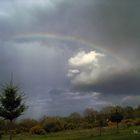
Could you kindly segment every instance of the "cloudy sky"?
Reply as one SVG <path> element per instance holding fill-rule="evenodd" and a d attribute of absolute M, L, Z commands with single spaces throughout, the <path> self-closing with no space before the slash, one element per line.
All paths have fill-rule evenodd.
<path fill-rule="evenodd" d="M 44 115 L 67 115 L 75 111 L 80 112 L 89 107 L 100 109 L 105 106 L 110 105 L 131 105 L 135 107 L 139 104 L 140 96 L 140 23 L 140 1 L 136 0 L 53 0 L 1 0 L 0 3 L 0 84 L 10 81 L 10 76 L 12 72 L 14 76 L 14 83 L 19 85 L 26 95 L 26 104 L 30 107 L 25 113 L 25 117 L 31 117 L 38 118 Z"/>

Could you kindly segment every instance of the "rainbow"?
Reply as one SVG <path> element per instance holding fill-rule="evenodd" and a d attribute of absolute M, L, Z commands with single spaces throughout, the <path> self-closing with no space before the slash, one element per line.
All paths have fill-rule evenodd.
<path fill-rule="evenodd" d="M 112 56 L 114 58 L 125 65 L 129 65 L 129 62 L 128 62 L 122 58 L 118 56 L 110 50 L 108 49 L 104 49 L 104 48 L 100 46 L 96 46 L 92 43 L 91 42 L 81 38 L 74 36 L 61 35 L 61 34 L 46 32 L 25 32 L 27 33 L 18 34 L 13 37 L 13 40 L 20 40 L 24 39 L 25 41 L 28 40 L 28 41 L 31 40 L 42 40 L 49 39 L 63 41 L 68 41 L 75 42 L 80 44 L 85 45 L 85 47 L 87 46 L 91 48 L 94 48 L 95 50 L 105 54 L 108 55 Z"/>
<path fill-rule="evenodd" d="M 33 40 L 50 39 L 56 40 L 67 41 L 76 42 L 84 45 L 87 46 L 88 46 L 96 49 L 101 48 L 94 45 L 95 44 L 88 42 L 90 41 L 85 41 L 85 40 L 78 37 L 72 36 L 67 36 L 54 33 L 45 33 L 40 32 L 38 33 L 28 33 L 18 34 L 12 38 L 18 40 L 23 39 L 28 40 L 32 39 L 30 40 L 34 39 Z"/>

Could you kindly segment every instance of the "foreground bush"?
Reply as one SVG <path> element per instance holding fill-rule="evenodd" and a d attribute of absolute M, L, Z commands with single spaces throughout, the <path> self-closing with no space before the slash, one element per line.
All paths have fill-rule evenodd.
<path fill-rule="evenodd" d="M 71 123 L 65 123 L 64 128 L 66 130 L 72 130 L 77 128 L 77 124 Z"/>
<path fill-rule="evenodd" d="M 79 128 L 84 129 L 89 129 L 93 128 L 93 125 L 88 123 L 89 122 L 82 122 L 81 124 L 80 122 Z"/>
<path fill-rule="evenodd" d="M 2 139 L 2 135 L 4 134 L 1 130 L 0 132 L 0 139 Z"/>
<path fill-rule="evenodd" d="M 44 123 L 43 126 L 44 130 L 47 132 L 57 132 L 63 130 L 64 130 L 64 123 L 65 125 L 64 121 L 58 118 L 47 118 Z"/>
<path fill-rule="evenodd" d="M 39 125 L 37 125 L 33 127 L 30 129 L 30 132 L 31 134 L 44 135 L 46 134 L 45 130 Z"/>
<path fill-rule="evenodd" d="M 23 119 L 23 121 L 22 119 L 18 125 L 18 131 L 23 132 L 29 132 L 31 128 L 39 124 L 38 123 L 36 120 L 30 119 Z"/>
<path fill-rule="evenodd" d="M 127 119 L 123 121 L 123 123 L 126 127 L 130 127 L 135 125 L 134 122 L 135 124 L 135 120 L 133 119 Z"/>
<path fill-rule="evenodd" d="M 135 118 L 134 125 L 139 126 L 140 126 L 140 118 L 137 118 L 136 120 Z"/>

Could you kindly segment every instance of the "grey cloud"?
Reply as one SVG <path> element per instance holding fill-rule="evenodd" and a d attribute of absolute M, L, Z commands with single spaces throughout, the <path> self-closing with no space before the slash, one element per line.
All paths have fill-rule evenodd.
<path fill-rule="evenodd" d="M 75 86 L 75 89 L 87 91 L 94 91 L 104 93 L 104 95 L 111 94 L 118 96 L 119 94 L 124 95 L 138 95 L 140 92 L 139 84 L 140 82 L 140 70 L 138 69 L 134 70 L 124 71 L 121 73 L 121 72 L 116 74 L 112 74 L 108 76 L 102 75 L 100 77 L 96 82 L 90 84 L 84 85 L 80 84 Z"/>
<path fill-rule="evenodd" d="M 86 108 L 90 107 L 94 107 L 98 109 L 99 109 L 105 105 L 111 104 L 109 103 L 111 102 L 106 102 L 102 100 L 100 100 L 100 93 L 96 93 L 92 92 L 88 93 L 89 92 L 85 93 L 73 92 L 68 90 L 60 89 L 54 89 L 49 92 L 51 98 L 53 102 L 52 101 L 49 105 L 50 110 L 49 111 L 50 114 L 64 115 L 68 115 L 72 112 L 78 111 L 76 112 L 81 112 Z M 60 109 L 61 107 L 61 111 Z"/>
<path fill-rule="evenodd" d="M 49 47 L 45 46 L 39 42 L 23 43 L 17 43 L 9 42 L 4 45 L 4 46 L 0 48 L 1 52 L 1 57 L 0 55 L 1 61 L 1 71 L 4 75 L 8 75 L 6 77 L 10 76 L 10 73 L 13 72 L 15 79 L 18 79 L 21 84 L 28 86 L 33 86 L 43 84 L 44 86 L 48 85 L 52 86 L 66 86 L 66 74 L 65 65 L 67 56 L 69 52 L 69 51 L 60 48 L 52 47 L 54 46 Z"/>
<path fill-rule="evenodd" d="M 126 96 L 121 99 L 121 105 L 126 106 L 131 106 L 129 105 L 136 107 L 139 105 L 140 96 L 136 96 L 134 95 L 132 96 Z"/>
<path fill-rule="evenodd" d="M 15 28 L 13 24 L 14 23 L 11 23 L 10 19 L 7 17 L 0 17 L 0 32 L 1 30 L 0 35 L 0 40 L 8 40 L 9 37 L 13 35 L 14 32 L 15 34 L 14 28 Z"/>
<path fill-rule="evenodd" d="M 53 87 L 48 89 L 47 87 L 45 88 L 39 87 L 41 88 L 35 88 L 34 91 L 34 97 L 32 94 L 28 96 L 27 106 L 28 104 L 30 108 L 26 111 L 24 116 L 22 117 L 29 117 L 31 113 L 32 115 L 32 117 L 35 118 L 39 118 L 44 115 L 53 115 L 64 116 L 68 115 L 73 112 L 78 112 L 82 113 L 84 109 L 88 108 L 89 107 L 93 107 L 97 109 L 101 109 L 102 107 L 106 105 L 110 105 L 112 103 L 109 101 L 105 101 L 99 98 L 101 95 L 100 93 L 88 92 L 87 93 L 83 92 L 82 94 L 78 92 L 73 92 L 67 89 L 63 89 L 59 88 L 58 89 Z M 33 92 L 32 90 L 31 92 Z"/>

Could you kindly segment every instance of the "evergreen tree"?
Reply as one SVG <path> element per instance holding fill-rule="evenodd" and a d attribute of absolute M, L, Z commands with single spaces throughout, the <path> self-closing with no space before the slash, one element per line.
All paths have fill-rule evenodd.
<path fill-rule="evenodd" d="M 12 140 L 12 122 L 24 112 L 26 108 L 24 103 L 23 102 L 23 97 L 20 93 L 18 87 L 14 86 L 11 82 L 10 84 L 5 85 L 1 92 L 0 97 L 0 117 L 2 117 L 7 120 L 9 120 L 11 125 L 10 126 L 10 140 Z"/>

